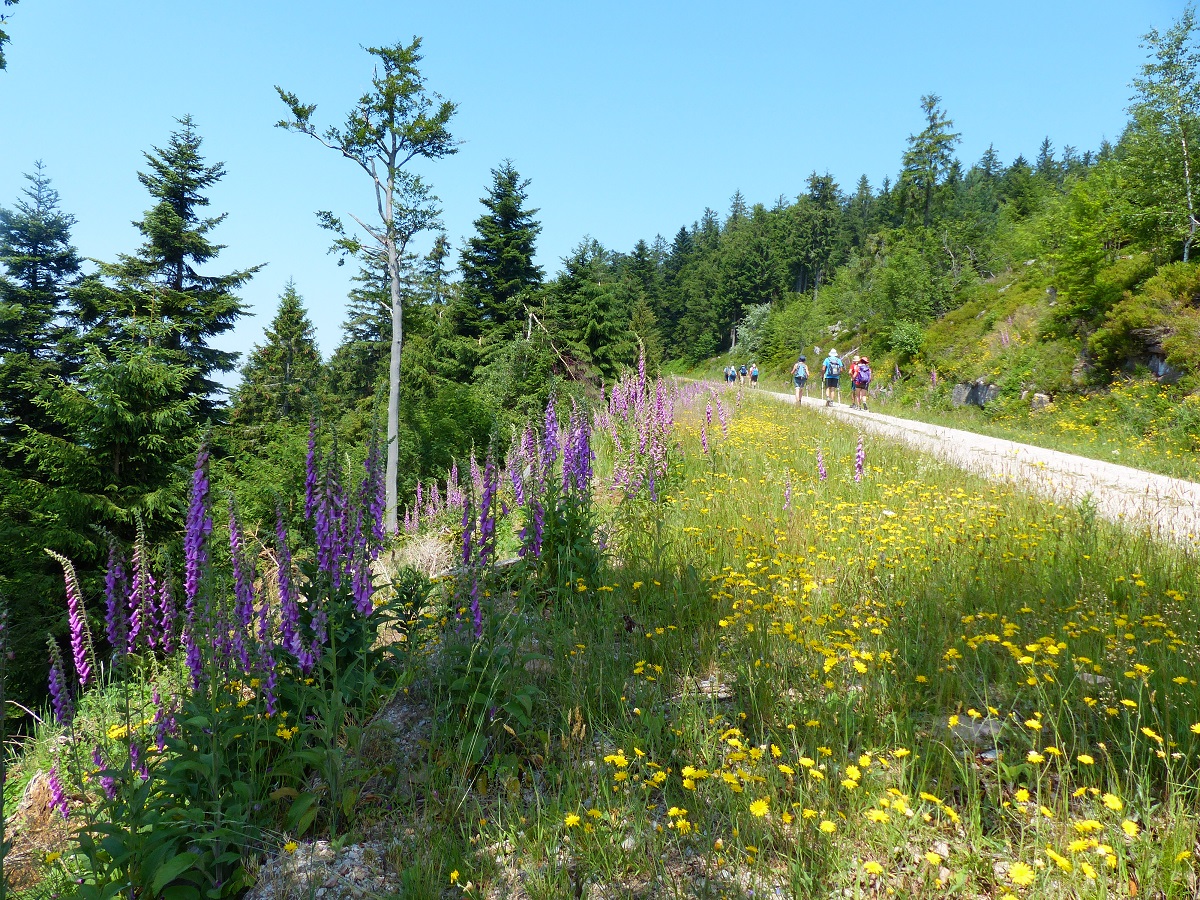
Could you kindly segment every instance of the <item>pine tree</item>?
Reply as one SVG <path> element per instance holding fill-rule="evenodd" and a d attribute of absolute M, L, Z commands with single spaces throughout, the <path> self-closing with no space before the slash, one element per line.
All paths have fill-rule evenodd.
<path fill-rule="evenodd" d="M 81 318 L 96 334 L 120 332 L 123 323 L 151 315 L 163 322 L 161 338 L 168 350 L 177 350 L 192 373 L 181 386 L 181 400 L 195 395 L 197 414 L 204 420 L 219 419 L 223 389 L 214 376 L 234 369 L 238 354 L 211 347 L 209 340 L 231 329 L 246 309 L 236 293 L 262 266 L 220 275 L 201 274 L 200 268 L 214 260 L 225 246 L 211 242 L 210 235 L 226 216 L 202 217 L 203 210 L 210 202 L 205 193 L 225 175 L 224 164 L 206 165 L 200 151 L 202 141 L 190 116 L 183 116 L 165 148 L 155 148 L 145 155 L 150 170 L 137 176 L 156 202 L 135 225 L 146 240 L 134 255 L 121 255 L 117 262 L 100 264 L 108 291 L 95 281 L 78 296 Z"/>
<path fill-rule="evenodd" d="M 497 168 L 492 170 L 493 184 L 481 201 L 487 211 L 474 222 L 476 234 L 469 239 L 461 254 L 462 290 L 463 298 L 478 310 L 484 328 L 490 332 L 489 337 L 505 339 L 514 335 L 526 318 L 520 303 L 524 294 L 542 285 L 543 269 L 534 263 L 535 245 L 541 226 L 534 218 L 538 210 L 525 208 L 529 179 L 522 180 L 511 160 L 506 160 Z"/>
<path fill-rule="evenodd" d="M 322 365 L 315 339 L 315 330 L 293 281 L 288 281 L 281 295 L 276 315 L 264 334 L 264 342 L 253 349 L 242 371 L 242 381 L 235 394 L 232 420 L 237 425 L 259 425 L 283 421 L 304 422 L 309 418 L 314 403 L 321 391 Z"/>
<path fill-rule="evenodd" d="M 62 322 L 68 290 L 80 273 L 80 260 L 70 241 L 70 231 L 76 220 L 59 209 L 59 195 L 53 188 L 42 164 L 37 162 L 34 174 L 25 176 L 30 185 L 12 210 L 0 208 L 0 261 L 8 274 L 0 277 L 0 411 L 0 443 L 10 447 L 20 433 L 21 425 L 46 428 L 46 417 L 34 400 L 47 380 L 64 371 L 63 342 L 67 330 Z"/>

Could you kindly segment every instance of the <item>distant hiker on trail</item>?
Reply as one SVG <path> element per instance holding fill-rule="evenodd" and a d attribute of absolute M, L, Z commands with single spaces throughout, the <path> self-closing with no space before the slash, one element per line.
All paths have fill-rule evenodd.
<path fill-rule="evenodd" d="M 742 364 L 739 369 L 740 383 L 745 384 L 748 372 L 746 364 Z"/>
<path fill-rule="evenodd" d="M 734 379 L 734 369 L 732 365 L 727 365 L 724 369 L 723 375 L 724 377 L 724 381 L 728 384 L 732 383 Z"/>
<path fill-rule="evenodd" d="M 823 372 L 826 402 L 826 406 L 832 406 L 838 391 L 840 375 L 844 365 L 835 348 L 831 349 L 828 356 L 823 362 Z"/>
<path fill-rule="evenodd" d="M 792 378 L 795 391 L 796 402 L 800 404 L 802 395 L 806 389 L 809 372 L 804 355 L 800 355 L 792 370 Z"/>
<path fill-rule="evenodd" d="M 852 382 L 854 391 L 854 406 L 863 411 L 867 411 L 868 388 L 872 379 L 872 374 L 868 357 L 862 356 L 853 370 Z"/>
<path fill-rule="evenodd" d="M 759 371 L 756 363 L 752 363 L 750 369 L 751 387 L 757 387 L 758 381 Z"/>

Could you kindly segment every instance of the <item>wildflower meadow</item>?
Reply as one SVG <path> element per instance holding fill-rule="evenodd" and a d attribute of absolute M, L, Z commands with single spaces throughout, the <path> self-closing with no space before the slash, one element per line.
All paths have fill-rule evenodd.
<path fill-rule="evenodd" d="M 379 443 L 357 458 L 314 422 L 303 498 L 282 498 L 276 522 L 245 522 L 234 498 L 213 498 L 206 449 L 197 455 L 180 561 L 138 540 L 129 559 L 113 544 L 104 599 L 83 598 L 63 556 L 71 625 L 68 653 L 52 645 L 52 712 L 17 771 L 48 779 L 55 813 L 67 824 L 61 848 L 41 859 L 28 893 L 76 892 L 80 896 L 236 897 L 260 880 L 270 861 L 301 855 L 316 842 L 376 847 L 384 894 L 404 897 L 1195 897 L 1200 778 L 1200 688 L 1195 669 L 1199 585 L 1192 551 L 1102 522 L 1089 504 L 1056 506 L 859 433 L 851 425 L 731 388 L 627 374 L 589 406 L 560 397 L 504 444 L 481 449 L 406 501 L 399 538 L 384 535 Z M 418 572 L 403 562 L 425 542 L 444 549 L 440 571 Z M 289 532 L 283 505 L 303 504 L 304 529 Z"/>

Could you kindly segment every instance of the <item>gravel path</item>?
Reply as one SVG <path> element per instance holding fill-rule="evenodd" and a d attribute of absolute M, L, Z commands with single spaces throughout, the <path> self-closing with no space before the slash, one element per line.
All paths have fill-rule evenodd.
<path fill-rule="evenodd" d="M 1193 549 L 1200 549 L 1200 484 L 1088 458 L 950 428 L 870 412 L 864 413 L 843 405 L 826 407 L 823 401 L 805 397 L 804 407 L 850 422 L 863 431 L 898 439 L 960 468 L 992 478 L 1018 483 L 1057 502 L 1074 503 L 1089 495 L 1099 515 Z M 794 395 L 759 389 L 755 392 L 794 405 Z"/>

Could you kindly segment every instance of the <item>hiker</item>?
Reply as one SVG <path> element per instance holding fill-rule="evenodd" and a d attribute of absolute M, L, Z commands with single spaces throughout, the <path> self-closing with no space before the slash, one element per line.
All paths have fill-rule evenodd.
<path fill-rule="evenodd" d="M 835 348 L 831 349 L 828 356 L 823 362 L 823 372 L 826 402 L 826 406 L 833 406 L 838 390 L 840 375 L 844 365 Z"/>
<path fill-rule="evenodd" d="M 739 369 L 740 383 L 744 385 L 748 374 L 746 364 L 743 363 Z"/>
<path fill-rule="evenodd" d="M 751 387 L 757 387 L 759 374 L 757 364 L 752 362 L 750 368 Z"/>
<path fill-rule="evenodd" d="M 867 411 L 868 389 L 873 376 L 867 356 L 861 356 L 852 376 L 852 382 L 854 393 L 854 406 L 863 411 Z"/>
<path fill-rule="evenodd" d="M 800 404 L 802 395 L 805 391 L 809 373 L 806 363 L 806 356 L 800 355 L 792 370 L 792 378 L 795 391 L 796 403 Z"/>
<path fill-rule="evenodd" d="M 727 365 L 723 370 L 724 381 L 728 384 L 732 383 L 734 376 L 734 370 L 732 365 Z"/>

